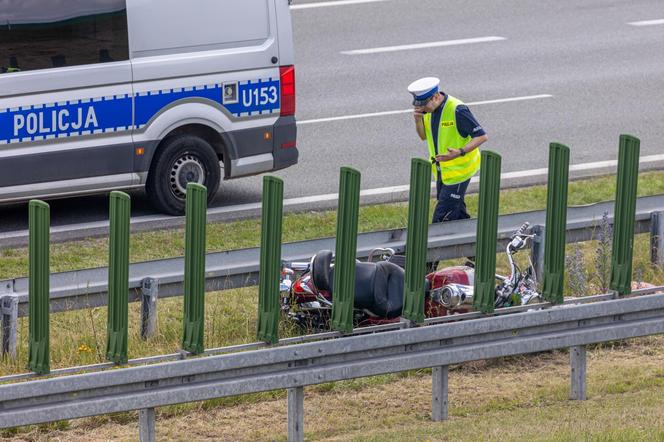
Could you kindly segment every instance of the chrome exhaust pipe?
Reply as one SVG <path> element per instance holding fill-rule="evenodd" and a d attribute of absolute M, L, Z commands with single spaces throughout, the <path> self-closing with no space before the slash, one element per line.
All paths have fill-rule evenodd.
<path fill-rule="evenodd" d="M 449 284 L 442 287 L 441 298 L 441 304 L 449 310 L 451 310 L 473 304 L 473 286 L 471 286 L 453 283 L 454 284 Z"/>

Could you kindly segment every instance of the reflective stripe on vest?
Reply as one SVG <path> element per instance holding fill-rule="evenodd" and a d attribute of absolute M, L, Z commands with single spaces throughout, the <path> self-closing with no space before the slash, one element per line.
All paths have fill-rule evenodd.
<path fill-rule="evenodd" d="M 438 134 L 438 155 L 443 155 L 447 153 L 449 148 L 458 149 L 464 147 L 472 138 L 471 136 L 463 137 L 459 134 L 456 124 L 456 107 L 463 104 L 460 100 L 448 95 L 442 112 Z M 476 174 L 480 167 L 480 160 L 481 156 L 478 148 L 463 156 L 460 156 L 452 160 L 438 163 L 440 165 L 442 180 L 444 184 L 451 185 L 466 181 Z M 435 146 L 433 140 L 431 124 L 432 114 L 427 112 L 423 119 L 430 157 L 431 158 L 436 157 Z M 437 177 L 437 169 L 436 164 L 432 164 L 432 173 Z"/>

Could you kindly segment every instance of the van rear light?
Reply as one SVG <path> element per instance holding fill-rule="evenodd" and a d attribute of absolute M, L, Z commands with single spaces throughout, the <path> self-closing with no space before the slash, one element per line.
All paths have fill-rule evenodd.
<path fill-rule="evenodd" d="M 295 70 L 294 66 L 291 65 L 287 66 L 281 66 L 280 69 L 281 93 L 281 116 L 291 116 L 295 114 L 296 107 L 295 84 Z"/>

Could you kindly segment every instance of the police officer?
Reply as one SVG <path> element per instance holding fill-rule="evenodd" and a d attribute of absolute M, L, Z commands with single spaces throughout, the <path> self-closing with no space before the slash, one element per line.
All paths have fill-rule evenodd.
<path fill-rule="evenodd" d="M 467 107 L 462 101 L 439 90 L 440 79 L 433 77 L 427 77 L 415 81 L 409 85 L 408 90 L 413 96 L 414 116 L 417 133 L 421 139 L 427 141 L 433 174 L 436 180 L 437 192 L 437 204 L 431 222 L 436 223 L 445 221 L 469 218 L 464 199 L 470 180 L 480 168 L 480 153 L 478 147 L 488 139 L 486 133 Z"/>

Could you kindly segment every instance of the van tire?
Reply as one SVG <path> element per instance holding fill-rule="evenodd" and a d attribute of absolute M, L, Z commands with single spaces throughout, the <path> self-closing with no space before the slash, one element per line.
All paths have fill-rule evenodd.
<path fill-rule="evenodd" d="M 220 170 L 219 159 L 213 148 L 205 139 L 192 135 L 184 134 L 165 139 L 152 160 L 146 184 L 146 192 L 152 204 L 158 211 L 173 215 L 183 215 L 185 211 L 186 184 L 190 182 L 197 182 L 205 186 L 208 191 L 208 203 L 211 202 L 218 189 L 220 182 Z"/>

